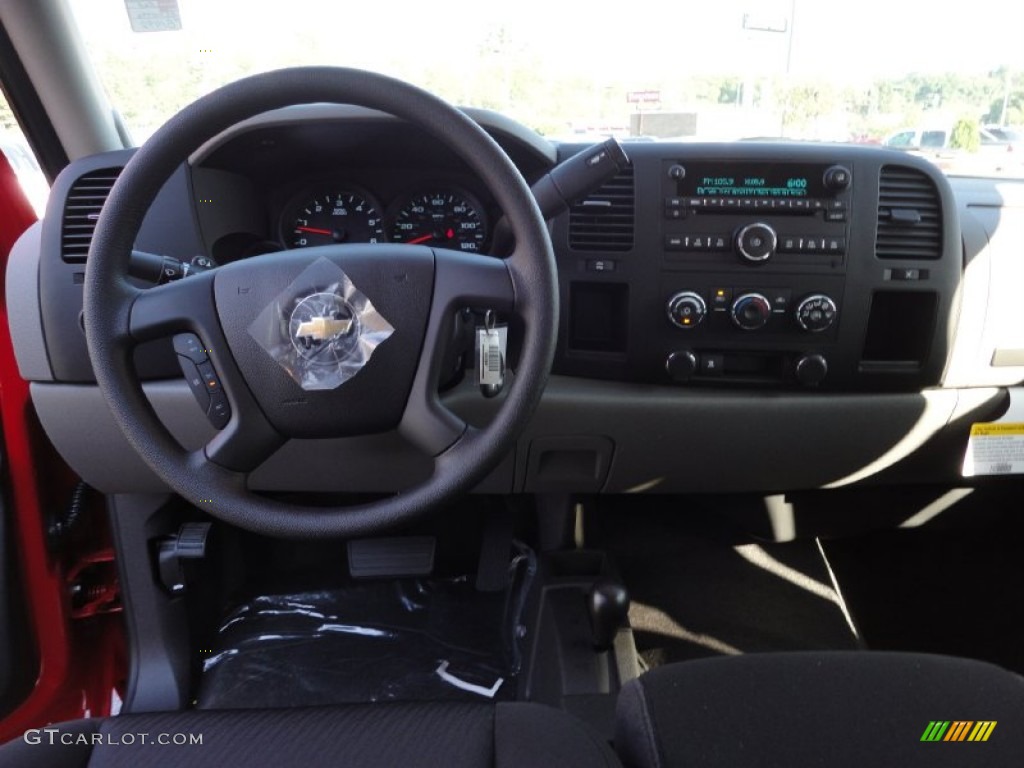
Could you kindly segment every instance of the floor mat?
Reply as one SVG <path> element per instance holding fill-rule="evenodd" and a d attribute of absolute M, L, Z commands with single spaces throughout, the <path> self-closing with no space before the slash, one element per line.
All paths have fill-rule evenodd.
<path fill-rule="evenodd" d="M 707 656 L 790 650 L 855 649 L 861 647 L 856 631 L 834 582 L 825 558 L 816 540 L 781 543 L 757 543 L 718 529 L 702 529 L 679 511 L 655 507 L 644 510 L 611 510 L 588 519 L 587 545 L 607 548 L 631 594 L 630 620 L 642 659 L 650 666 Z"/>
<path fill-rule="evenodd" d="M 903 530 L 873 533 L 867 536 L 825 542 L 825 547 L 867 644 L 870 648 L 947 654 L 986 660 L 1024 674 L 1024 558 L 1021 554 L 1024 537 L 1024 520 L 1016 506 L 1009 522 L 988 528 L 936 530 Z"/>
<path fill-rule="evenodd" d="M 470 578 L 443 580 L 398 580 L 365 582 L 337 590 L 256 597 L 231 610 L 219 629 L 217 645 L 205 660 L 198 702 L 199 708 L 287 707 L 375 701 L 461 699 L 485 700 L 515 697 L 514 677 L 518 666 L 515 642 L 516 607 L 508 592 L 480 593 Z"/>

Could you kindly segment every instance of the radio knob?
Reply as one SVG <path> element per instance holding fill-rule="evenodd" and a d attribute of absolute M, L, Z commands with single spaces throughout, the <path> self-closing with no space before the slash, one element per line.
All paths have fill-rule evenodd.
<path fill-rule="evenodd" d="M 824 186 L 831 191 L 838 192 L 844 190 L 850 186 L 852 180 L 852 176 L 849 169 L 840 165 L 835 165 L 830 167 L 824 172 L 823 179 Z"/>
<path fill-rule="evenodd" d="M 698 359 L 694 352 L 687 350 L 673 352 L 667 357 L 665 367 L 668 374 L 673 381 L 682 382 L 688 381 L 695 374 L 698 364 Z"/>
<path fill-rule="evenodd" d="M 837 315 L 837 308 L 834 302 L 829 296 L 822 294 L 813 294 L 804 298 L 798 305 L 795 311 L 795 318 L 798 324 L 803 330 L 814 333 L 823 332 L 832 326 Z"/>
<path fill-rule="evenodd" d="M 731 309 L 731 316 L 734 323 L 743 330 L 757 330 L 764 326 L 771 318 L 772 310 L 771 305 L 766 297 L 758 293 L 745 293 L 735 299 Z"/>
<path fill-rule="evenodd" d="M 801 357 L 797 362 L 794 370 L 797 380 L 802 384 L 806 386 L 816 386 L 826 377 L 828 370 L 827 360 L 821 354 L 809 354 Z"/>
<path fill-rule="evenodd" d="M 734 240 L 736 252 L 745 260 L 752 263 L 762 263 L 769 259 L 775 252 L 778 240 L 775 230 L 767 224 L 762 222 L 757 222 L 742 227 L 736 232 Z"/>
<path fill-rule="evenodd" d="M 690 291 L 683 291 L 672 296 L 668 301 L 667 310 L 668 317 L 673 324 L 682 329 L 689 330 L 694 328 L 702 322 L 706 315 L 706 305 L 704 299 L 697 293 Z"/>

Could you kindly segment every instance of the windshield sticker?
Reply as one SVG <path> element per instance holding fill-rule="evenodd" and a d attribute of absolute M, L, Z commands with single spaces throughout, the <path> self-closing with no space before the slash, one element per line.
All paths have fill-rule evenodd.
<path fill-rule="evenodd" d="M 137 33 L 172 31 L 182 30 L 180 11 L 176 0 L 125 0 L 125 5 L 132 30 Z"/>

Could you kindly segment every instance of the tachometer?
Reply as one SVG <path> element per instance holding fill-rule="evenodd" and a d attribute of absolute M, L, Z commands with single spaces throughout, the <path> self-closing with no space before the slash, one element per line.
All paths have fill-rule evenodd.
<path fill-rule="evenodd" d="M 282 234 L 287 245 L 294 248 L 342 243 L 385 243 L 383 220 L 379 205 L 363 192 L 349 189 L 315 193 L 289 209 L 294 213 L 282 225 Z"/>
<path fill-rule="evenodd" d="M 481 204 L 466 192 L 453 189 L 435 189 L 411 195 L 401 203 L 392 216 L 388 234 L 391 241 L 412 244 L 424 244 L 471 252 L 482 252 L 487 236 L 487 224 Z"/>

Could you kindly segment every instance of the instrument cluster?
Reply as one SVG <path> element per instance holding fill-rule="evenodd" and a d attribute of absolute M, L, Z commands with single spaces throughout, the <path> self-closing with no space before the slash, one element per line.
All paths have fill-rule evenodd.
<path fill-rule="evenodd" d="M 419 186 L 401 194 L 386 206 L 366 188 L 349 183 L 338 183 L 306 188 L 287 203 L 281 215 L 279 226 L 280 240 L 288 249 L 344 243 L 393 243 L 420 244 L 482 254 L 487 244 L 490 228 L 486 210 L 479 200 L 466 190 L 448 183 Z"/>

